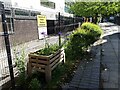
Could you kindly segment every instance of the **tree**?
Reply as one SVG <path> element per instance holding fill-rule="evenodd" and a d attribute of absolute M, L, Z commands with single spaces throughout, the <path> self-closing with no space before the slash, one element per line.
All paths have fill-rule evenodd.
<path fill-rule="evenodd" d="M 85 17 L 89 17 L 90 16 L 95 17 L 94 23 L 97 23 L 97 20 L 96 20 L 99 14 L 100 15 L 103 16 L 101 17 L 112 15 L 116 15 L 114 14 L 120 13 L 120 11 L 119 2 L 109 2 L 111 1 L 103 2 L 98 1 L 100 2 L 80 2 L 76 1 L 70 8 L 70 9 L 75 15 Z"/>

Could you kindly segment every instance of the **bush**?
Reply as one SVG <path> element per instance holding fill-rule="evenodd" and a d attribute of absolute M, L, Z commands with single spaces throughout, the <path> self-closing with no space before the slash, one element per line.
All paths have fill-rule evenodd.
<path fill-rule="evenodd" d="M 81 29 L 89 30 L 91 33 L 92 35 L 93 33 L 92 37 L 93 36 L 95 40 L 99 39 L 102 34 L 103 33 L 101 29 L 98 25 L 88 22 L 85 22 L 87 23 L 83 23 L 81 26 Z"/>
<path fill-rule="evenodd" d="M 82 55 L 83 56 L 84 55 L 89 46 L 91 46 L 91 44 L 92 44 L 97 40 L 99 39 L 102 33 L 102 31 L 100 27 L 94 24 L 90 23 L 83 23 L 81 27 L 82 28 L 77 28 L 77 30 L 72 33 L 74 34 L 70 35 L 69 40 L 67 43 L 65 50 L 66 56 L 66 58 L 71 59 L 80 59 Z"/>
<path fill-rule="evenodd" d="M 70 35 L 69 40 L 67 43 L 65 50 L 66 56 L 66 58 L 70 59 L 74 60 L 72 59 L 76 59 L 80 58 L 81 53 L 82 55 L 83 48 L 85 45 L 85 38 L 84 38 L 86 33 L 85 30 L 79 29 L 77 29 L 74 33 Z M 68 56 L 68 57 L 67 58 L 67 56 Z"/>

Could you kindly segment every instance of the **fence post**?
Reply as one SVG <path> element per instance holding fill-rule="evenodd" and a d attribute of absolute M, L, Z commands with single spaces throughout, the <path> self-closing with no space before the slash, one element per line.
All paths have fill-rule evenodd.
<path fill-rule="evenodd" d="M 58 14 L 58 19 L 59 31 L 59 46 L 61 46 L 61 34 L 60 21 L 60 11 Z"/>
<path fill-rule="evenodd" d="M 11 51 L 10 46 L 9 37 L 7 29 L 6 20 L 4 6 L 4 4 L 0 2 L 1 12 L 2 20 L 2 24 L 4 33 L 4 37 L 6 48 L 7 55 L 9 68 L 10 75 L 11 79 L 11 83 L 12 89 L 13 90 L 15 89 L 15 85 L 14 76 L 12 62 Z"/>

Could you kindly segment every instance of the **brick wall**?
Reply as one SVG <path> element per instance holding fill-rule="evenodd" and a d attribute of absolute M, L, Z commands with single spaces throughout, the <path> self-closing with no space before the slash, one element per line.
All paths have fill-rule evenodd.
<path fill-rule="evenodd" d="M 23 20 L 15 19 L 14 22 L 14 34 L 12 35 L 10 35 L 10 42 L 11 40 L 13 44 L 19 44 L 23 43 L 37 39 L 38 39 L 38 34 L 37 25 L 37 21 L 35 20 Z"/>
<path fill-rule="evenodd" d="M 34 40 L 38 39 L 38 35 L 37 24 L 37 20 L 25 20 L 15 19 L 14 22 L 14 32 L 12 35 L 11 33 L 9 37 L 10 37 L 11 46 L 12 45 L 13 45 L 16 44 L 14 45 L 20 44 Z M 1 48 L 5 47 L 3 45 L 4 41 L 4 37 L 2 36 L 0 36 L 0 48 Z"/>

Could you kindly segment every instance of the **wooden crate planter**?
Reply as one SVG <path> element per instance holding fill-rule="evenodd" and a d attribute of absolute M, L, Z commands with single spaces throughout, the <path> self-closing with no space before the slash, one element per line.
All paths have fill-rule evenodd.
<path fill-rule="evenodd" d="M 28 70 L 28 75 L 30 75 L 31 74 L 33 69 L 34 69 L 41 72 L 45 73 L 45 77 L 47 82 L 51 80 L 51 75 L 52 69 L 53 71 L 60 62 L 66 63 L 65 62 L 65 57 L 64 48 L 63 48 L 59 50 L 54 54 L 47 56 L 39 55 L 31 53 L 29 55 Z"/>

